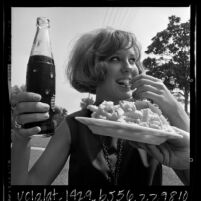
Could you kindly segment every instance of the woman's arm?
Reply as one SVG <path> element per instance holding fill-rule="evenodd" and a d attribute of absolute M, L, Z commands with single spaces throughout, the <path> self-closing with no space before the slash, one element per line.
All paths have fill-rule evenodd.
<path fill-rule="evenodd" d="M 11 130 L 11 136 L 12 140 L 11 149 L 11 184 L 14 185 L 20 185 L 25 184 L 27 179 L 28 173 L 28 169 L 30 153 L 30 136 L 31 136 L 40 132 L 40 128 L 38 127 L 33 127 L 35 128 L 26 129 L 20 128 L 15 128 Z M 19 93 L 19 94 L 11 96 L 12 114 L 12 124 L 15 125 L 14 121 L 18 121 L 18 123 L 22 124 L 28 120 L 29 121 L 31 115 L 28 116 L 23 114 L 25 112 L 26 108 L 29 108 L 28 110 L 32 111 L 32 110 L 36 110 L 36 106 L 39 102 L 41 100 L 41 96 L 37 94 L 29 93 Z M 47 115 L 43 115 L 49 110 L 47 109 L 43 109 L 44 113 L 38 117 L 40 118 L 38 119 L 45 119 Z M 37 108 L 41 110 L 41 105 Z M 32 109 L 30 109 L 30 105 L 31 105 Z"/>
<path fill-rule="evenodd" d="M 145 74 L 142 74 L 133 79 L 133 87 L 136 88 L 134 95 L 138 98 L 147 98 L 153 100 L 153 102 L 157 104 L 162 111 L 163 115 L 167 117 L 171 125 L 175 127 L 175 131 L 183 135 L 183 139 L 179 139 L 169 140 L 162 144 L 157 146 L 145 144 L 140 144 L 139 146 L 144 149 L 163 164 L 173 168 L 176 173 L 184 184 L 189 184 L 190 179 L 189 178 L 190 161 L 189 163 L 190 155 L 190 137 L 189 133 L 190 127 L 190 120 L 188 116 L 184 110 L 181 105 L 174 97 L 166 87 L 161 80 Z M 178 128 L 183 130 L 176 129 Z"/>
<path fill-rule="evenodd" d="M 28 176 L 28 169 L 30 154 L 30 140 L 24 140 L 15 138 L 17 139 L 13 140 L 11 150 L 11 184 L 14 185 L 21 185 L 25 184 Z M 14 133 L 13 135 L 15 135 Z"/>
<path fill-rule="evenodd" d="M 14 130 L 11 154 L 11 182 L 13 185 L 17 185 L 34 184 L 38 185 L 43 184 L 51 184 L 51 183 L 59 172 L 63 166 L 69 154 L 71 140 L 70 136 L 70 132 L 66 121 L 64 120 L 56 130 L 49 143 L 47 147 L 41 156 L 28 173 L 28 168 L 30 156 L 30 140 L 31 136 L 40 132 L 40 127 L 29 128 L 31 129 L 15 128 Z M 47 105 L 40 102 L 41 96 L 33 93 L 24 92 L 17 95 L 11 99 L 11 103 L 15 106 L 13 110 L 13 120 L 17 120 L 18 124 L 25 124 L 31 122 L 35 122 L 44 120 L 48 118 L 48 112 L 49 108 Z"/>
<path fill-rule="evenodd" d="M 55 135 L 53 135 L 45 150 L 41 156 L 33 166 L 30 171 L 29 170 L 27 184 L 30 185 L 50 185 L 54 180 L 60 172 L 65 164 L 69 155 L 71 138 L 70 132 L 69 128 L 65 119 L 60 123 L 60 124 L 56 131 Z"/>
<path fill-rule="evenodd" d="M 71 140 L 70 135 L 70 131 L 67 124 L 64 119 L 56 130 L 54 135 L 51 138 L 46 148 L 40 157 L 33 166 L 28 173 L 28 169 L 30 154 L 30 140 L 26 140 L 18 139 L 13 142 L 11 154 L 11 181 L 12 185 L 50 185 L 54 180 L 61 170 L 65 163 L 69 155 L 70 145 Z"/>

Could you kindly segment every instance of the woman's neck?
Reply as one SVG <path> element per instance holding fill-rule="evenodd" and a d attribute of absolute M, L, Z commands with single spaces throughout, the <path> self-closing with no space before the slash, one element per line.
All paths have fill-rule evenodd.
<path fill-rule="evenodd" d="M 111 98 L 105 97 L 101 95 L 96 95 L 95 105 L 99 105 L 100 104 L 104 101 L 111 101 L 115 103 L 113 104 L 118 104 L 119 102 L 119 100 L 116 100 Z"/>

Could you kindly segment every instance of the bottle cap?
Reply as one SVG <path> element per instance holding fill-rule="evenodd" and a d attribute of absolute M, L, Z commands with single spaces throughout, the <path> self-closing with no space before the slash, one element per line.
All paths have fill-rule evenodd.
<path fill-rule="evenodd" d="M 37 20 L 37 26 L 41 27 L 39 28 L 46 27 L 48 26 L 49 28 L 49 24 L 50 20 L 48 18 L 44 17 L 38 17 Z"/>

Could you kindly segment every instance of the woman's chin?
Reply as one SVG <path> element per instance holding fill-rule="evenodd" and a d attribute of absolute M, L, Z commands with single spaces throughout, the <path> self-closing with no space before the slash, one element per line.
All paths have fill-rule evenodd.
<path fill-rule="evenodd" d="M 117 103 L 121 100 L 127 100 L 131 98 L 132 98 L 132 96 L 133 92 L 131 91 L 124 92 L 126 91 L 122 92 L 124 93 L 117 91 L 115 93 L 111 93 L 104 96 L 103 97 L 103 93 L 102 96 L 97 97 L 96 96 L 97 100 L 101 101 L 99 100 L 104 101 L 102 100 L 110 101 L 114 101 L 112 102 Z"/>
<path fill-rule="evenodd" d="M 122 93 L 119 97 L 118 99 L 120 100 L 124 100 L 132 98 L 132 91 L 130 91 L 126 93 Z"/>

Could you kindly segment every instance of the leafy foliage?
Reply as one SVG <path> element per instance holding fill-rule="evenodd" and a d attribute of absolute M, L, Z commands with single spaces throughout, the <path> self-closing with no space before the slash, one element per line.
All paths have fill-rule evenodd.
<path fill-rule="evenodd" d="M 182 20 L 180 18 L 173 15 L 173 16 L 169 17 L 169 22 L 166 29 L 162 31 L 157 33 L 155 37 L 152 38 L 152 43 L 146 48 L 148 49 L 144 52 L 150 55 L 150 56 L 143 60 L 143 64 L 148 71 L 147 75 L 148 74 L 154 76 L 163 80 L 165 85 L 171 90 L 178 88 L 182 91 L 185 101 L 185 109 L 187 112 L 187 107 L 190 91 L 190 87 L 189 83 L 190 79 L 190 21 L 183 23 L 179 22 Z"/>

